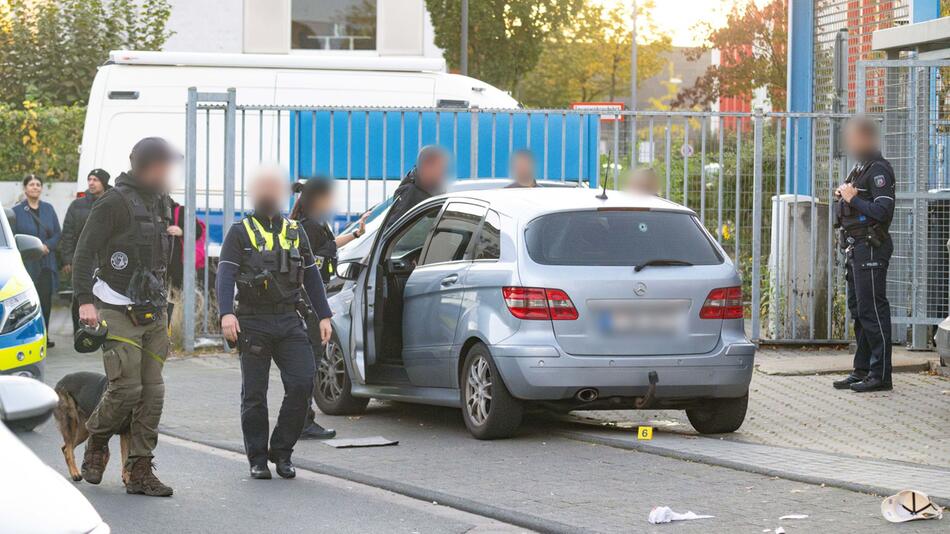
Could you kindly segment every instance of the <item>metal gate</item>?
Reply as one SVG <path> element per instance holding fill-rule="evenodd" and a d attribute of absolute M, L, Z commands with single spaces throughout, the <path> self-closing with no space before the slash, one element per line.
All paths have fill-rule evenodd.
<path fill-rule="evenodd" d="M 212 257 L 227 228 L 250 208 L 245 201 L 245 184 L 260 162 L 279 162 L 293 179 L 324 175 L 336 178 L 341 225 L 388 197 L 412 166 L 419 146 L 438 143 L 455 155 L 457 179 L 507 178 L 510 153 L 529 149 L 538 161 L 538 178 L 573 182 L 591 187 L 624 188 L 626 174 L 634 168 L 651 167 L 661 179 L 660 195 L 693 209 L 714 238 L 732 258 L 742 274 L 750 338 L 757 340 L 840 341 L 849 335 L 843 286 L 843 267 L 834 244 L 830 211 L 832 184 L 841 183 L 846 166 L 830 147 L 815 144 L 816 130 L 835 130 L 845 115 L 826 113 L 624 112 L 585 110 L 499 110 L 411 108 L 350 108 L 236 105 L 236 93 L 206 93 L 190 90 L 186 118 L 186 187 L 179 193 L 186 208 L 183 304 L 183 346 L 192 351 L 200 338 L 218 336 L 212 287 L 214 261 L 208 260 L 201 281 L 196 278 L 194 239 L 195 215 L 209 225 L 208 257 Z M 636 149 L 631 141 L 631 124 L 637 124 Z M 810 165 L 799 165 L 805 155 Z"/>
<path fill-rule="evenodd" d="M 950 142 L 950 94 L 943 79 L 950 73 L 950 61 L 898 60 L 860 61 L 857 66 L 857 111 L 881 119 L 884 155 L 892 162 L 897 180 L 896 210 L 891 232 L 896 245 L 887 280 L 896 342 L 908 341 L 912 348 L 925 349 L 930 345 L 932 327 L 950 315 L 950 257 L 947 246 L 950 235 L 950 163 L 947 159 Z"/>

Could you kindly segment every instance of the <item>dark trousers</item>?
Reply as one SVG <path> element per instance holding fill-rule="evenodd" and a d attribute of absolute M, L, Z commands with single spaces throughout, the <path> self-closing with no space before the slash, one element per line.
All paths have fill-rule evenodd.
<path fill-rule="evenodd" d="M 240 315 L 239 322 L 241 330 L 240 353 L 242 384 L 241 419 L 246 453 L 251 464 L 263 464 L 269 457 L 289 458 L 304 425 L 314 384 L 315 369 L 314 360 L 309 340 L 298 315 L 294 313 L 260 315 Z M 268 434 L 269 422 L 267 404 L 267 394 L 271 359 L 278 366 L 284 388 L 284 395 L 277 422 L 270 437 L 270 444 L 268 449 Z"/>
<path fill-rule="evenodd" d="M 79 314 L 79 309 L 80 305 L 77 298 L 74 294 L 71 300 L 71 312 L 73 328 L 73 335 L 78 331 L 80 327 Z"/>
<path fill-rule="evenodd" d="M 52 304 L 52 295 L 54 283 L 54 273 L 48 269 L 42 269 L 39 274 L 34 280 L 34 284 L 40 301 L 41 309 L 47 332 L 49 336 L 49 321 Z"/>
<path fill-rule="evenodd" d="M 892 362 L 890 307 L 886 292 L 886 283 L 888 263 L 893 252 L 893 243 L 889 239 L 878 248 L 871 247 L 865 240 L 860 240 L 853 245 L 848 254 L 846 277 L 848 307 L 852 317 L 857 347 L 853 363 L 855 374 L 880 378 L 887 382 L 891 382 Z"/>

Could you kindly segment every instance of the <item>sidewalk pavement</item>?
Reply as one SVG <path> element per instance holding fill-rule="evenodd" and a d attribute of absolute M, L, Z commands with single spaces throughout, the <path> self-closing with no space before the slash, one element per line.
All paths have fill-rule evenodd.
<path fill-rule="evenodd" d="M 763 348 L 756 353 L 756 369 L 764 374 L 787 376 L 825 374 L 847 374 L 852 368 L 852 359 L 853 351 L 813 347 L 809 348 Z M 929 370 L 932 362 L 939 364 L 939 358 L 936 352 L 911 351 L 903 347 L 894 346 L 892 362 L 894 372 L 912 372 Z"/>

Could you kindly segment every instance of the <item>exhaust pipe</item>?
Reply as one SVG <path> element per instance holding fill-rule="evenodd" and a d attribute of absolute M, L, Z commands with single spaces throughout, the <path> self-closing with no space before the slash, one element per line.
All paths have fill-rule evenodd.
<path fill-rule="evenodd" d="M 599 394 L 598 390 L 594 388 L 583 388 L 576 393 L 576 398 L 580 401 L 587 403 L 593 402 L 598 398 Z"/>

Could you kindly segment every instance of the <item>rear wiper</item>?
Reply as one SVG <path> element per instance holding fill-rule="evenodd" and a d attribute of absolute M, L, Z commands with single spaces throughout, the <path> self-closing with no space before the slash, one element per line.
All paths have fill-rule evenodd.
<path fill-rule="evenodd" d="M 648 266 L 693 266 L 694 264 L 688 261 L 672 259 L 653 259 L 639 264 L 634 267 L 635 272 L 639 272 Z"/>

